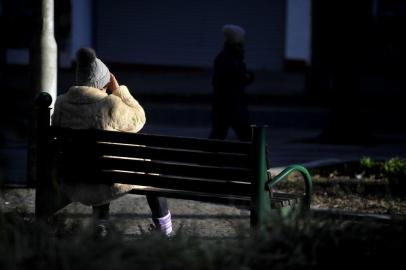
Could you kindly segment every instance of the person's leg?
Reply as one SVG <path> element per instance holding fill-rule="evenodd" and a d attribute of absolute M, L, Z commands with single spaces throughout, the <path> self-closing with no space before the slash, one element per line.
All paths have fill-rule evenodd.
<path fill-rule="evenodd" d="M 234 107 L 234 111 L 232 115 L 231 125 L 240 141 L 251 141 L 252 134 L 252 130 L 250 125 L 249 114 L 247 107 L 243 104 L 239 104 L 241 105 L 235 108 Z"/>
<path fill-rule="evenodd" d="M 147 195 L 147 201 L 151 210 L 152 218 L 154 225 L 156 230 L 160 231 L 167 235 L 171 234 L 172 230 L 172 225 L 171 216 L 170 212 L 168 208 L 167 200 L 166 198 L 149 195 Z"/>
<path fill-rule="evenodd" d="M 229 113 L 228 115 L 229 109 L 226 102 L 225 102 L 221 99 L 215 98 L 212 103 L 211 120 L 212 127 L 211 131 L 209 135 L 209 139 L 215 139 L 222 140 L 226 139 L 230 125 L 229 120 Z"/>
<path fill-rule="evenodd" d="M 226 139 L 228 131 L 229 128 L 226 126 L 213 125 L 211 132 L 209 136 L 209 139 L 215 139 L 222 140 Z"/>
<path fill-rule="evenodd" d="M 249 126 L 250 125 L 237 123 L 233 125 L 233 128 L 236 134 L 236 135 L 240 141 L 251 141 L 252 133 L 251 127 Z"/>
<path fill-rule="evenodd" d="M 167 201 L 167 199 L 162 197 L 159 197 L 151 195 L 147 195 L 146 197 L 152 214 L 152 218 L 157 218 L 161 217 L 166 216 L 169 212 Z"/>
<path fill-rule="evenodd" d="M 103 205 L 97 206 L 93 206 L 93 216 L 94 230 L 97 235 L 101 237 L 105 237 L 106 236 L 108 232 L 108 228 L 109 210 L 110 203 L 108 203 Z"/>
<path fill-rule="evenodd" d="M 212 128 L 211 132 L 209 136 L 209 139 L 217 139 L 222 140 L 226 139 L 228 133 L 229 125 L 229 124 L 226 118 L 226 113 L 225 111 L 217 110 L 213 110 L 212 115 Z"/>
<path fill-rule="evenodd" d="M 109 203 L 98 206 L 92 206 L 93 210 L 93 219 L 96 220 L 108 220 L 109 218 L 109 209 L 110 203 Z"/>

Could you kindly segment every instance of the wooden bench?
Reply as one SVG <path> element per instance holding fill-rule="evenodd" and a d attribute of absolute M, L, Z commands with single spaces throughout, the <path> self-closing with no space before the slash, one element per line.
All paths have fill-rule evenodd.
<path fill-rule="evenodd" d="M 36 122 L 30 149 L 30 174 L 36 188 L 35 212 L 37 217 L 45 219 L 70 202 L 58 188 L 58 179 L 54 179 L 52 172 L 55 168 L 56 160 L 63 160 L 64 166 L 71 173 L 83 175 L 87 173 L 93 177 L 86 177 L 88 183 L 120 183 L 138 185 L 131 193 L 138 194 L 153 194 L 165 197 L 229 204 L 249 207 L 252 226 L 256 227 L 267 223 L 274 209 L 287 209 L 299 204 L 299 209 L 309 209 L 312 190 L 312 181 L 309 173 L 304 167 L 297 165 L 290 166 L 273 179 L 268 172 L 265 132 L 266 127 L 253 127 L 252 142 L 241 142 L 142 134 L 97 130 L 76 130 L 50 127 L 50 112 L 51 96 L 41 92 L 36 101 Z M 302 194 L 277 193 L 273 187 L 295 170 L 302 174 L 305 188 Z M 80 167 L 80 158 L 85 158 L 93 166 Z"/>

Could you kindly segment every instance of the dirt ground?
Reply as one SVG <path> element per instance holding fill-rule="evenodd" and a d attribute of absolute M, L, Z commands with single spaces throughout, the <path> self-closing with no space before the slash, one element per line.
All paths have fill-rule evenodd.
<path fill-rule="evenodd" d="M 173 225 L 175 232 L 179 232 L 196 237 L 206 239 L 231 239 L 237 237 L 243 229 L 248 229 L 250 224 L 249 217 L 249 211 L 245 209 L 240 209 L 233 206 L 229 206 L 185 200 L 167 199 L 173 219 Z M 133 195 L 125 195 L 111 203 L 111 220 L 121 233 L 130 237 L 139 235 L 144 232 L 148 232 L 148 228 L 151 223 L 150 213 L 145 196 Z M 30 214 L 34 213 L 35 190 L 31 189 L 10 189 L 1 191 L 0 200 L 1 210 L 5 212 L 7 211 L 16 210 Z M 68 218 L 68 222 L 80 222 L 85 225 L 90 223 L 91 219 L 91 207 L 83 205 L 79 203 L 72 203 L 60 211 L 66 214 Z"/>

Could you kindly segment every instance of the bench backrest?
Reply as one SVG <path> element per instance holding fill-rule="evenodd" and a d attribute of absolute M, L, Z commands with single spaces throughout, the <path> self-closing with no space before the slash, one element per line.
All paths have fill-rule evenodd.
<path fill-rule="evenodd" d="M 175 197 L 184 196 L 186 190 L 192 196 L 197 196 L 199 192 L 202 197 L 213 197 L 218 200 L 234 198 L 235 202 L 246 203 L 252 193 L 251 183 L 254 176 L 253 165 L 253 146 L 251 142 L 240 142 L 142 134 L 97 130 L 76 130 L 65 128 L 50 127 L 49 132 L 49 146 L 54 158 L 59 160 L 60 168 L 65 168 L 63 174 L 87 175 L 76 179 L 90 183 L 118 183 L 138 185 L 140 189 L 133 189 L 137 193 L 154 192 L 161 193 L 168 197 Z"/>

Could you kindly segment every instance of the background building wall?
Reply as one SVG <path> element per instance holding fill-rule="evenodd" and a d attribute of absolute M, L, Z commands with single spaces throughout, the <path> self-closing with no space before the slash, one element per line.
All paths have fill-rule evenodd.
<path fill-rule="evenodd" d="M 215 56 L 221 49 L 223 45 L 222 25 L 229 23 L 238 24 L 245 28 L 247 32 L 247 45 L 246 60 L 253 69 L 281 70 L 283 66 L 285 39 L 285 0 L 257 0 L 247 1 L 225 0 L 190 1 L 184 0 L 162 1 L 100 0 L 95 2 L 95 46 L 98 52 L 106 61 L 137 64 L 183 66 L 211 67 Z"/>
<path fill-rule="evenodd" d="M 286 59 L 297 60 L 307 62 L 305 63 L 310 64 L 311 54 L 311 0 L 287 0 L 286 15 L 286 40 L 285 55 Z"/>
<path fill-rule="evenodd" d="M 92 4 L 93 0 L 71 0 L 72 6 L 72 22 L 71 45 L 69 51 L 71 59 L 73 60 L 76 52 L 79 48 L 84 46 L 89 47 L 93 47 L 93 14 L 92 10 L 93 8 Z"/>

